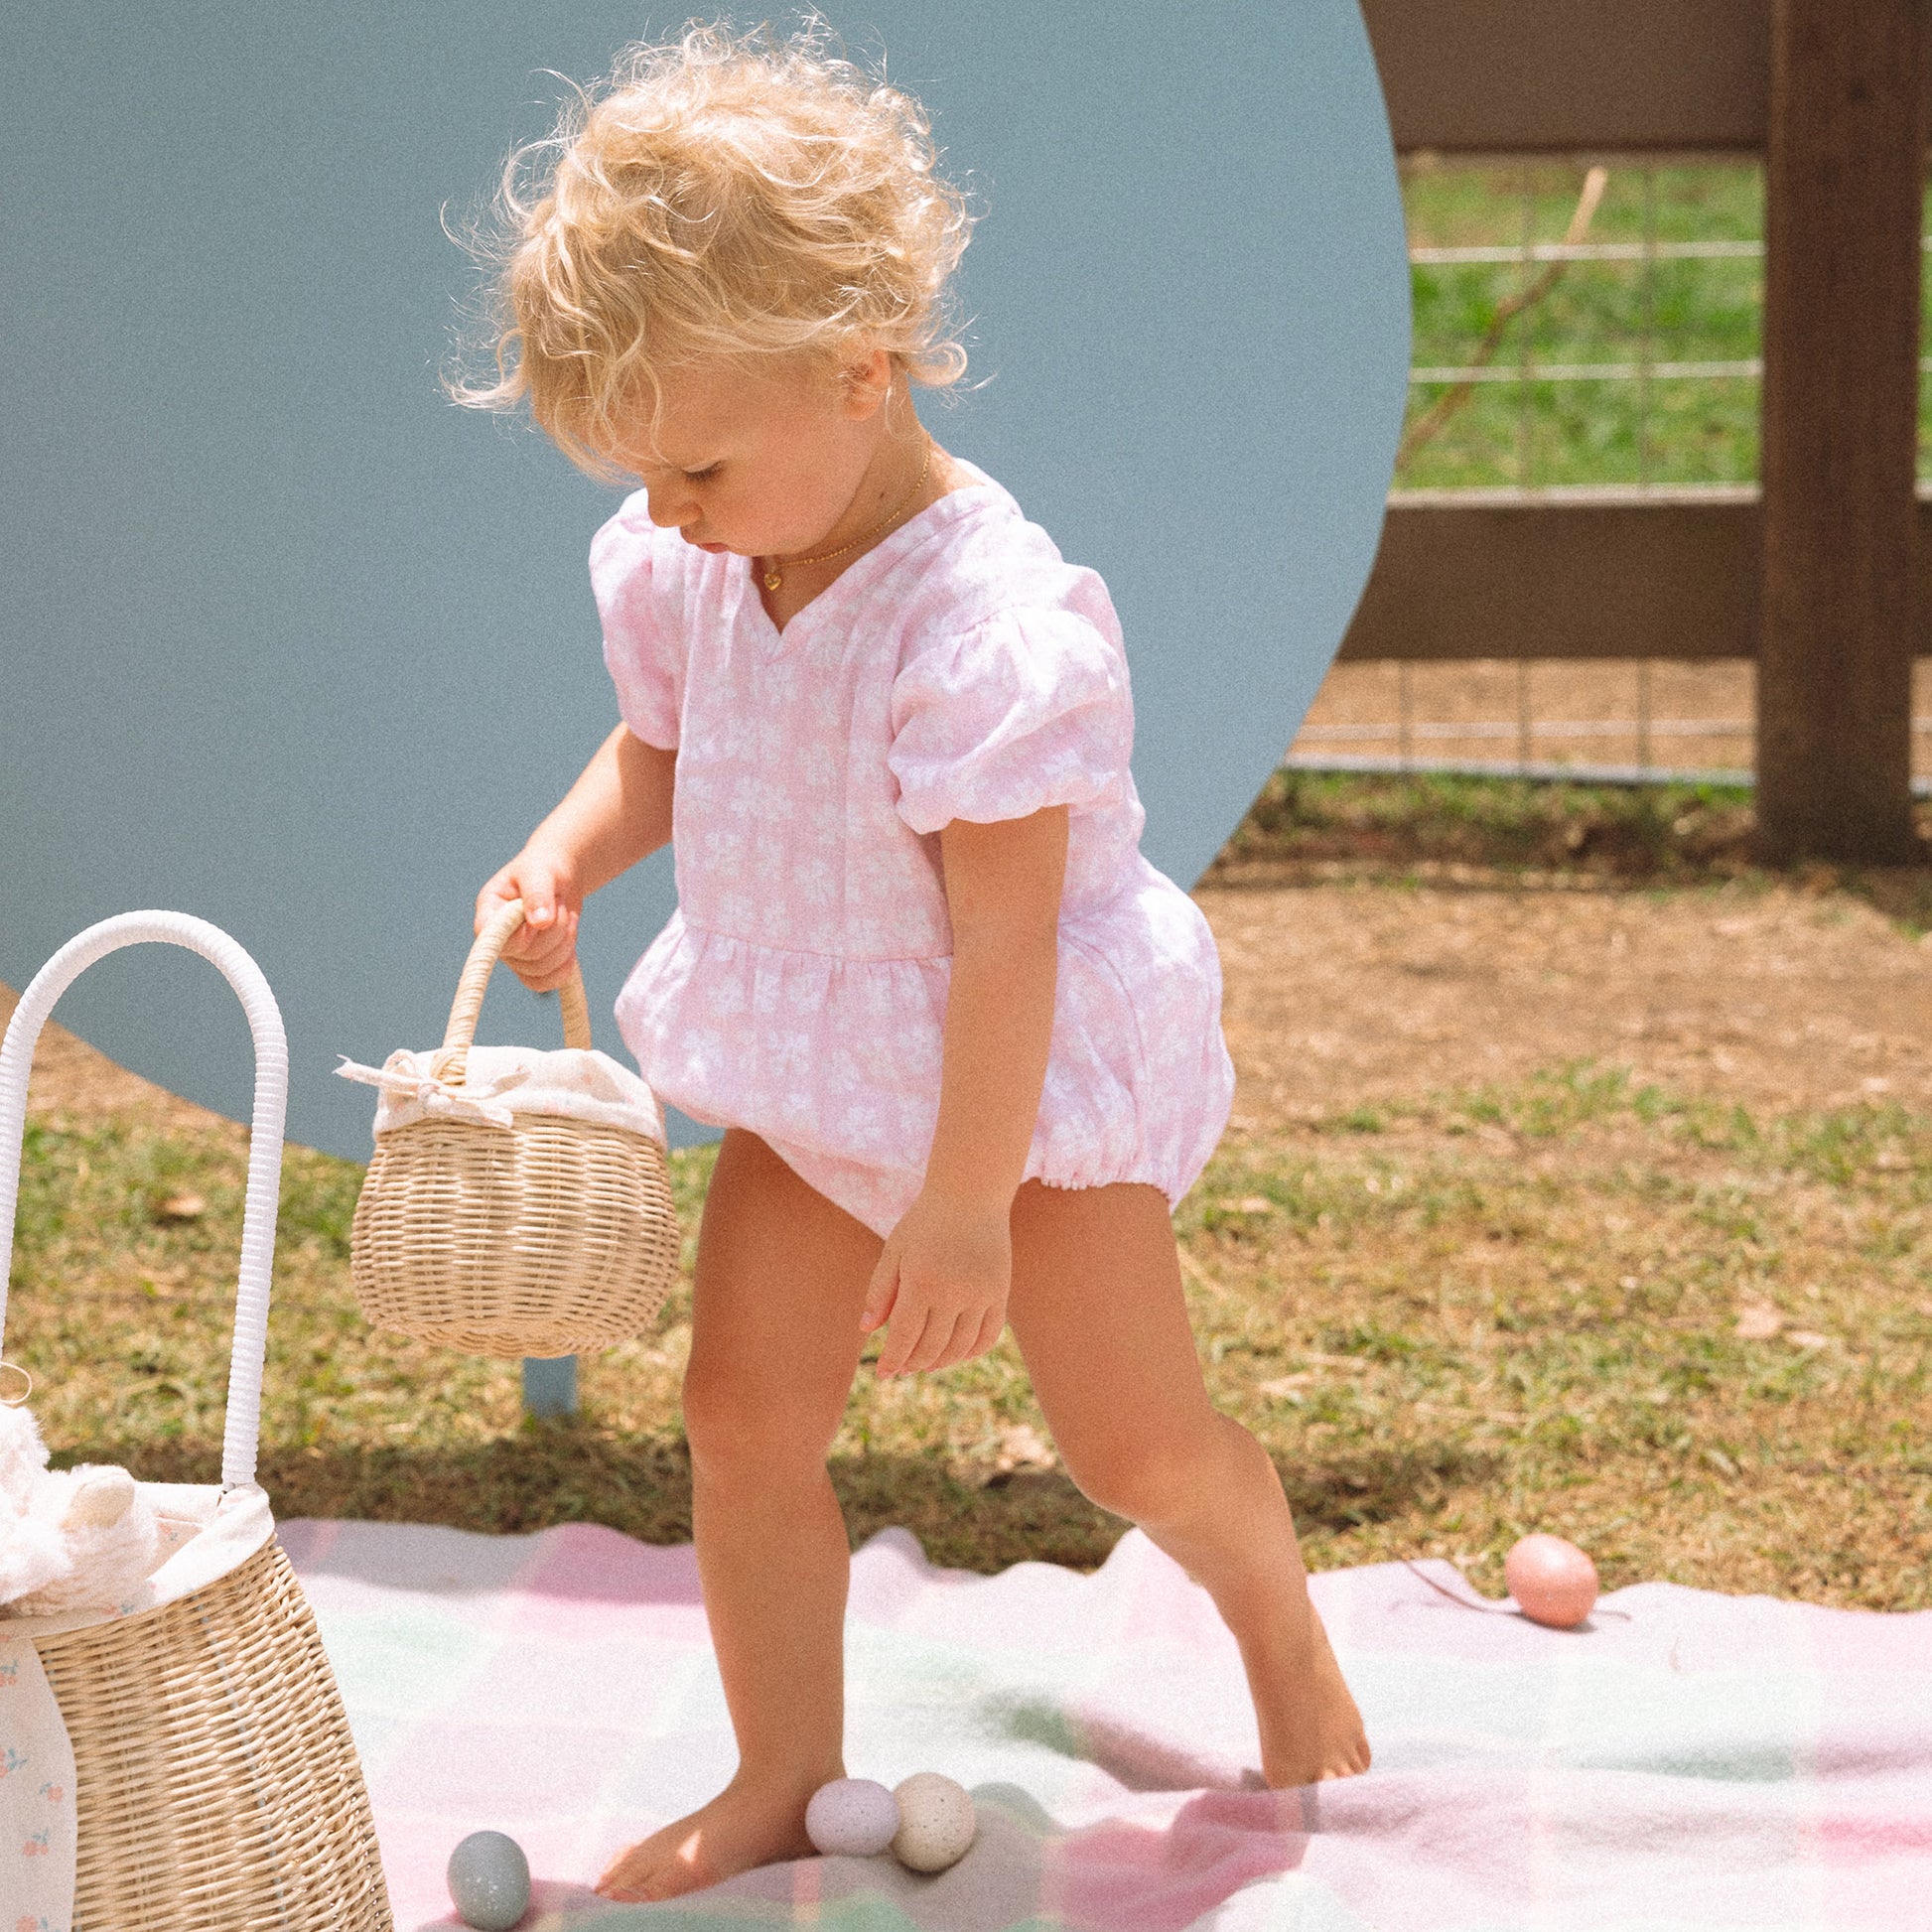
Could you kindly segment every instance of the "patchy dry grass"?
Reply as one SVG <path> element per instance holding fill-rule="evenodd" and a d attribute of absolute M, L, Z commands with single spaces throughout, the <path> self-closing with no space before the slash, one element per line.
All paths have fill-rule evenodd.
<path fill-rule="evenodd" d="M 1751 794 L 1745 789 L 1704 785 L 1604 786 L 1432 773 L 1378 775 L 1283 770 L 1274 773 L 1223 853 L 1218 869 L 1233 872 L 1258 861 L 1297 862 L 1344 861 L 1352 865 L 1403 869 L 1432 862 L 1473 864 L 1489 869 L 1575 870 L 1605 878 L 1672 880 L 1730 875 L 1747 869 L 1753 820 Z"/>
<path fill-rule="evenodd" d="M 1840 869 L 1817 864 L 1776 872 L 1761 868 L 1753 853 L 1754 817 L 1749 790 L 1702 784 L 1618 786 L 1432 773 L 1365 775 L 1282 769 L 1274 772 L 1204 883 L 1309 883 L 1344 877 L 1354 882 L 1568 883 L 1643 888 L 1767 888 L 1780 880 L 1821 896 L 1841 891 L 1867 901 L 1913 936 L 1932 930 L 1932 867 Z M 1917 825 L 1932 854 L 1932 802 L 1920 802 Z"/>
<path fill-rule="evenodd" d="M 1603 1068 L 1576 1067 L 1498 1091 L 1352 1113 L 1290 1145 L 1276 1137 L 1227 1150 L 1200 1203 L 1183 1215 L 1222 1398 L 1275 1448 L 1319 1564 L 1428 1552 L 1457 1558 L 1494 1588 L 1507 1543 L 1529 1528 L 1554 1528 L 1587 1544 L 1614 1582 L 1648 1577 L 1890 1609 L 1932 1606 L 1932 1122 L 1884 1106 L 1757 1120 L 1737 1107 L 1686 1103 Z"/>
<path fill-rule="evenodd" d="M 1890 1105 L 1771 1116 L 1639 1086 L 1612 1067 L 1578 1065 L 1501 1089 L 1390 1102 L 1231 1139 L 1178 1219 L 1202 1354 L 1217 1400 L 1258 1432 L 1277 1457 L 1316 1567 L 1442 1553 L 1499 1590 L 1501 1553 L 1526 1528 L 1555 1528 L 1593 1549 L 1611 1585 L 1649 1577 L 1885 1609 L 1932 1607 L 1932 1120 Z M 371 1333 L 347 1292 L 346 1231 L 360 1170 L 298 1150 L 286 1169 L 261 1465 L 279 1512 L 437 1521 L 501 1532 L 588 1517 L 653 1541 L 689 1535 L 689 1486 L 676 1407 L 689 1302 L 675 1294 L 653 1334 L 583 1364 L 584 1416 L 560 1426 L 522 1421 L 516 1370 Z M 156 1132 L 51 1114 L 31 1130 L 7 1351 L 39 1380 L 35 1405 L 60 1459 L 123 1460 L 149 1476 L 209 1480 L 216 1469 L 243 1153 L 241 1133 L 222 1124 Z M 988 1570 L 1026 1558 L 1097 1563 L 1122 1527 L 1085 1503 L 1058 1470 L 1011 1341 L 948 1376 L 882 1389 L 862 1375 L 833 1463 L 856 1537 L 902 1521 L 940 1561 Z M 676 1157 L 681 1207 L 694 1227 L 709 1156 Z M 169 1221 L 160 1203 L 187 1190 L 207 1203 L 198 1219 Z"/>

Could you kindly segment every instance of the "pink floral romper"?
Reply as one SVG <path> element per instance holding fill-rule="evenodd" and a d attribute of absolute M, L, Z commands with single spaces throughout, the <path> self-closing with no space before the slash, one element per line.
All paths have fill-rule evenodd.
<path fill-rule="evenodd" d="M 1228 1119 L 1234 1076 L 1219 1026 L 1221 981 L 1213 939 L 1197 906 L 1138 851 L 1144 815 L 1129 768 L 1133 719 L 1121 629 L 1102 579 L 1066 562 L 1003 487 L 985 479 L 926 507 L 853 565 L 779 631 L 762 607 L 744 556 L 707 554 L 653 525 L 639 491 L 594 539 L 590 569 L 622 719 L 640 740 L 677 753 L 673 837 L 679 908 L 629 976 L 616 1007 L 622 1035 L 655 1092 L 699 1121 L 756 1131 L 814 1188 L 884 1237 L 917 1196 L 936 1121 L 951 942 L 937 832 L 955 818 L 987 823 L 1066 804 L 1070 830 L 1049 1061 L 1026 1174 L 1065 1188 L 1145 1181 L 1176 1203 L 1204 1167 Z"/>

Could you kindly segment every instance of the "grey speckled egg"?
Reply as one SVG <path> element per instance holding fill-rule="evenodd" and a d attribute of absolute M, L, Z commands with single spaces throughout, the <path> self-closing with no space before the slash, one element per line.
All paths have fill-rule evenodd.
<path fill-rule="evenodd" d="M 823 1856 L 873 1857 L 888 1850 L 899 1828 L 899 1811 L 893 1792 L 874 1780 L 846 1778 L 829 1782 L 819 1788 L 808 1804 L 805 1820 L 807 1835 L 815 1849 Z"/>
<path fill-rule="evenodd" d="M 946 1869 L 964 1857 L 976 1838 L 977 1820 L 972 1798 L 961 1785 L 937 1772 L 920 1772 L 905 1779 L 895 1790 L 900 1822 L 892 1848 L 898 1861 L 912 1870 L 931 1873 Z"/>
<path fill-rule="evenodd" d="M 452 1852 L 447 1871 L 448 1888 L 457 1914 L 476 1932 L 508 1932 L 526 1915 L 530 1900 L 530 1875 L 526 1856 L 514 1840 L 497 1831 L 479 1831 L 464 1839 Z"/>

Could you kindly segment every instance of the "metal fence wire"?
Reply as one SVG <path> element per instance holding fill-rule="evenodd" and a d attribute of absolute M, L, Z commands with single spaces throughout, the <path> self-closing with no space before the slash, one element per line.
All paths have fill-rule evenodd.
<path fill-rule="evenodd" d="M 1418 343 L 1395 487 L 1615 483 L 1645 490 L 1684 480 L 1691 438 L 1717 445 L 1699 401 L 1724 394 L 1733 441 L 1697 480 L 1755 482 L 1759 354 L 1698 354 L 1714 334 L 1761 339 L 1762 170 L 1745 164 L 1591 166 L 1530 160 L 1514 168 L 1404 166 L 1412 237 L 1486 227 L 1483 240 L 1416 239 L 1409 252 L 1418 300 Z M 1335 666 L 1285 761 L 1291 769 L 1460 773 L 1620 784 L 1675 782 L 1750 786 L 1755 753 L 1753 666 L 1745 661 L 1691 665 L 1658 660 L 1583 664 L 1552 659 L 1472 664 L 1350 663 Z M 1932 687 L 1921 664 L 1914 711 L 1914 791 L 1932 796 Z M 1706 326 L 1693 264 L 1754 264 L 1747 280 L 1730 271 L 1724 329 Z M 1553 478 L 1541 453 L 1559 424 L 1569 460 Z M 1552 206 L 1574 196 L 1560 237 L 1551 235 Z M 1705 197 L 1695 186 L 1699 177 L 1725 182 L 1728 192 Z M 1590 275 L 1616 278 L 1615 290 L 1579 287 Z M 1600 233 L 1606 199 L 1621 234 Z"/>

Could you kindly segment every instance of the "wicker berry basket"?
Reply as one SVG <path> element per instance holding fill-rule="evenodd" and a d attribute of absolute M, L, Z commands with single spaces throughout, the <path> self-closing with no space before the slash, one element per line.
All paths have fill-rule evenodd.
<path fill-rule="evenodd" d="M 393 1925 L 361 1767 L 312 1612 L 281 1547 L 270 1534 L 249 1554 L 186 1592 L 129 1613 L 81 1612 L 100 1620 L 0 1621 L 0 1638 L 33 1644 L 71 1745 L 74 1767 L 73 1932 L 392 1932 Z M 187 946 L 216 965 L 240 996 L 254 1037 L 257 1071 L 219 1491 L 200 1491 L 215 1520 L 234 1508 L 272 1530 L 255 1472 L 288 1068 L 283 1025 L 267 982 L 244 950 L 220 929 L 178 912 L 129 912 L 88 929 L 57 953 L 23 994 L 0 1047 L 0 1258 L 11 1252 L 31 1055 L 45 1020 L 71 979 L 106 953 L 143 940 Z M 6 1268 L 0 1264 L 0 1326 L 6 1311 Z"/>
<path fill-rule="evenodd" d="M 646 1329 L 676 1274 L 681 1244 L 662 1144 L 645 1133 L 563 1116 L 517 1111 L 508 1126 L 458 1116 L 427 1118 L 380 1133 L 351 1227 L 351 1279 L 364 1315 L 375 1326 L 467 1352 L 505 1358 L 560 1356 L 611 1345 Z M 523 919 L 521 901 L 511 901 L 480 933 L 466 963 L 434 1073 L 445 1088 L 461 1093 L 484 992 L 502 949 Z M 589 1051 L 593 1042 L 581 973 L 574 969 L 561 997 L 565 1045 Z"/>

